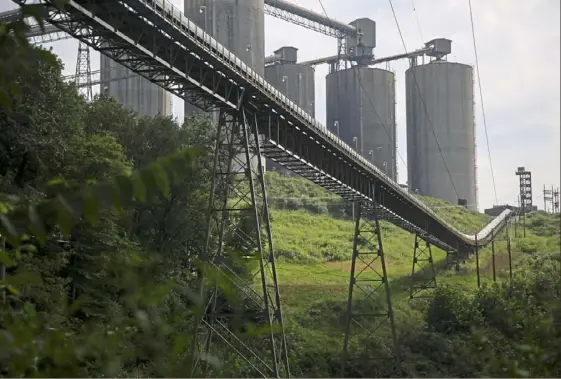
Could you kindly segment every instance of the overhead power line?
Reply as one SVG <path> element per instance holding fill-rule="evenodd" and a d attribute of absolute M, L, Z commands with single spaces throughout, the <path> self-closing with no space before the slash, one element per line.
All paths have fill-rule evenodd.
<path fill-rule="evenodd" d="M 484 127 L 486 142 L 487 150 L 488 154 L 493 186 L 495 199 L 495 203 L 498 204 L 498 198 L 493 167 L 489 140 L 487 126 L 486 117 L 483 99 L 482 88 L 479 65 L 475 33 L 471 0 L 468 0 L 471 26 L 472 36 L 475 58 L 475 63 L 478 83 L 480 99 Z"/>
<path fill-rule="evenodd" d="M 421 42 L 422 44 L 426 42 L 424 39 L 421 27 L 417 13 L 415 4 L 415 0 L 411 0 L 412 5 L 413 9 L 414 17 L 415 15 L 416 22 L 421 40 Z"/>
<path fill-rule="evenodd" d="M 415 84 L 417 90 L 425 113 L 426 118 L 429 124 L 438 149 L 442 159 L 444 165 L 450 179 L 450 181 L 457 197 L 459 199 L 460 197 L 451 175 L 450 171 L 443 154 L 442 150 L 438 141 L 433 123 L 430 119 L 427 107 L 423 97 L 420 90 L 416 75 L 414 68 L 412 71 L 413 77 Z M 408 53 L 407 49 L 401 29 L 393 6 L 392 0 L 388 0 L 389 2 L 394 19 L 406 54 Z"/>

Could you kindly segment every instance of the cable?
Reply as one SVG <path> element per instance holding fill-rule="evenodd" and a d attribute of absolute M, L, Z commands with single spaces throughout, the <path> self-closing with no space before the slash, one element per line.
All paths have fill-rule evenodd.
<path fill-rule="evenodd" d="M 487 127 L 485 110 L 483 100 L 482 87 L 481 83 L 480 74 L 476 41 L 474 27 L 473 14 L 472 9 L 471 0 L 468 0 L 470 17 L 472 35 L 473 43 L 475 58 L 476 71 L 477 75 L 480 99 L 483 119 L 486 142 L 489 159 L 491 173 L 494 192 L 495 198 L 495 203 L 499 204 L 498 203 L 498 198 L 492 161 L 489 141 Z"/>
<path fill-rule="evenodd" d="M 437 138 L 433 123 L 430 119 L 426 105 L 426 104 L 421 93 L 419 85 L 416 77 L 415 70 L 412 70 L 415 85 L 419 94 L 419 97 L 423 106 L 426 117 L 429 124 L 437 146 L 446 170 L 450 179 L 452 186 L 458 199 L 460 198 L 459 194 L 454 183 L 449 169 L 445 159 L 441 148 Z M 390 5 L 395 22 L 403 45 L 406 55 L 408 52 L 406 46 L 400 26 L 393 6 L 392 0 L 388 0 Z"/>
<path fill-rule="evenodd" d="M 413 11 L 416 21 L 420 37 L 421 37 L 421 43 L 424 44 L 425 42 L 422 32 L 420 24 L 416 10 L 415 4 L 415 0 L 411 0 Z"/>
<path fill-rule="evenodd" d="M 362 94 L 366 95 L 366 97 L 372 108 L 383 129 L 388 137 L 391 142 L 392 138 L 384 122 L 379 114 L 376 109 L 372 100 L 368 94 L 368 92 L 366 92 L 361 79 L 356 70 L 352 70 L 361 88 Z M 401 160 L 404 165 L 407 170 L 408 168 L 406 162 L 399 152 L 397 148 L 397 143 L 395 149 L 396 153 Z M 318 0 L 321 7 L 326 18 L 330 19 L 323 4 L 322 0 Z M 394 168 L 394 172 L 397 182 L 397 162 Z M 394 138 L 394 143 L 397 136 L 397 129 Z"/>

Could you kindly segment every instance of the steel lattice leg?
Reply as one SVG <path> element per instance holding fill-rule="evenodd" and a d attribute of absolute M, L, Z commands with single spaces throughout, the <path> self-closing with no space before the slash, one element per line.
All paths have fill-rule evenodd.
<path fill-rule="evenodd" d="M 457 250 L 449 250 L 447 251 L 446 252 L 446 265 L 449 270 L 452 267 L 454 267 L 455 271 L 459 273 L 460 269 L 459 254 Z"/>
<path fill-rule="evenodd" d="M 366 339 L 371 337 L 385 321 L 389 322 L 393 340 L 394 355 L 389 351 L 381 353 L 373 359 L 395 359 L 399 361 L 398 353 L 397 338 L 386 267 L 381 232 L 377 212 L 374 206 L 368 207 L 359 202 L 356 206 L 356 214 L 352 261 L 347 305 L 345 317 L 345 331 L 342 362 L 342 377 L 346 372 L 346 364 L 351 346 L 360 334 Z M 377 296 L 384 292 L 383 300 Z"/>
<path fill-rule="evenodd" d="M 410 290 L 410 299 L 417 298 L 421 298 L 430 296 L 432 291 L 437 287 L 436 275 L 432 253 L 430 242 L 425 242 L 423 247 L 419 246 L 422 239 L 417 233 L 415 237 Z"/>
<path fill-rule="evenodd" d="M 209 216 L 206 253 L 202 260 L 203 266 L 199 275 L 204 311 L 197 335 L 198 341 L 194 345 L 193 373 L 200 366 L 202 350 L 208 354 L 214 346 L 213 337 L 218 336 L 221 343 L 228 346 L 247 362 L 262 377 L 289 377 L 288 355 L 283 323 L 269 215 L 265 187 L 264 170 L 261 157 L 256 117 L 243 110 L 234 115 L 222 112 L 219 117 L 213 174 L 212 188 L 209 201 Z M 250 345 L 241 325 L 232 325 L 232 314 L 227 313 L 231 302 L 224 300 L 225 295 L 230 300 L 240 298 L 249 305 L 262 311 L 268 341 L 253 339 Z M 227 289 L 215 285 L 209 297 L 203 287 L 209 274 L 218 273 L 228 280 Z M 271 356 L 266 357 L 266 344 L 270 347 Z M 260 287 L 255 286 L 255 277 L 260 277 Z M 257 259 L 259 268 L 251 267 Z M 206 368 L 203 364 L 202 371 L 206 375 Z M 201 333 L 207 336 L 201 339 Z"/>

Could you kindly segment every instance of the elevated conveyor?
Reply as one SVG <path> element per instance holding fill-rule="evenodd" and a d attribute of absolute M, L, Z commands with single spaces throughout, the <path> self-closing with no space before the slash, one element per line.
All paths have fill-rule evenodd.
<path fill-rule="evenodd" d="M 47 18 L 48 22 L 171 92 L 205 110 L 221 110 L 234 113 L 243 108 L 256 116 L 259 132 L 265 136 L 263 154 L 346 199 L 367 202 L 371 208 L 376 204 L 383 218 L 410 232 L 415 233 L 444 250 L 471 251 L 477 246 L 485 246 L 506 226 L 512 215 L 511 210 L 505 210 L 475 235 L 464 233 L 442 219 L 415 197 L 402 188 L 286 97 L 189 19 L 168 0 L 72 0 L 61 10 L 50 8 Z M 19 4 L 40 3 L 48 6 L 53 5 L 51 0 L 12 0 Z"/>

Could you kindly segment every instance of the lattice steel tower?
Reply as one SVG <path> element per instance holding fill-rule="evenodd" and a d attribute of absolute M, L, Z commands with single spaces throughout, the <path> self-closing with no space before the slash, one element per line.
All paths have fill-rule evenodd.
<path fill-rule="evenodd" d="M 532 198 L 532 191 L 531 172 L 524 169 L 524 167 L 518 167 L 518 168 L 515 174 L 519 177 L 520 201 L 520 205 L 522 214 L 526 214 L 527 212 L 532 210 L 533 205 Z"/>
<path fill-rule="evenodd" d="M 86 98 L 86 100 L 91 101 L 93 98 L 93 94 L 92 77 L 91 68 L 90 51 L 89 46 L 82 42 L 80 42 L 78 48 L 78 53 L 77 58 L 76 69 L 75 84 L 81 94 L 82 93 Z"/>

